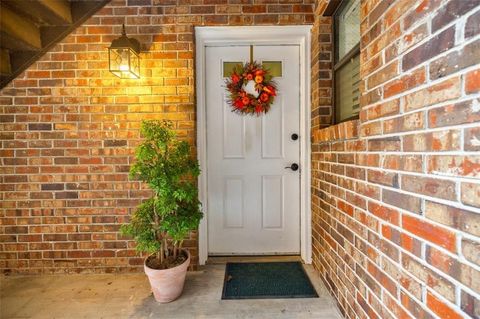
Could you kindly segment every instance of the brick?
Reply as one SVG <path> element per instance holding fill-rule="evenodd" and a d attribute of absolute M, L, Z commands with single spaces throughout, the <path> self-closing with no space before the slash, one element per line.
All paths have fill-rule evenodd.
<path fill-rule="evenodd" d="M 428 156 L 427 168 L 428 172 L 432 174 L 451 176 L 460 176 L 477 178 L 480 177 L 480 156 L 456 156 L 438 155 Z"/>
<path fill-rule="evenodd" d="M 425 201 L 425 216 L 430 219 L 437 222 L 442 224 L 476 236 L 480 236 L 480 215 L 476 213 L 467 210 L 441 204 L 429 201 Z"/>
<path fill-rule="evenodd" d="M 381 288 L 374 278 L 371 277 L 362 267 L 358 266 L 357 266 L 355 270 L 356 275 L 365 283 L 367 287 L 368 287 L 378 296 L 380 293 Z"/>
<path fill-rule="evenodd" d="M 478 61 L 480 46 L 480 40 L 467 44 L 463 49 L 453 52 L 434 61 L 430 63 L 430 79 L 438 79 L 445 76 L 452 74 L 470 66 L 476 65 Z"/>
<path fill-rule="evenodd" d="M 367 109 L 367 120 L 371 120 L 383 117 L 390 115 L 394 115 L 399 113 L 400 108 L 399 106 L 400 102 L 397 98 L 397 100 L 393 100 L 388 102 L 384 102 Z"/>
<path fill-rule="evenodd" d="M 390 173 L 381 171 L 377 171 L 369 170 L 368 172 L 367 179 L 369 182 L 383 185 L 392 187 L 397 188 L 399 187 L 398 182 L 398 174 L 394 173 Z"/>
<path fill-rule="evenodd" d="M 404 52 L 415 45 L 423 40 L 430 35 L 430 34 L 427 23 L 423 23 L 411 31 L 407 33 L 405 33 L 398 43 L 398 53 L 402 53 Z"/>
<path fill-rule="evenodd" d="M 79 159 L 74 157 L 58 157 L 60 158 L 55 158 L 54 161 L 55 165 L 74 165 L 78 164 Z"/>
<path fill-rule="evenodd" d="M 423 159 L 421 155 L 385 155 L 382 159 L 382 167 L 387 169 L 404 171 L 417 172 L 423 172 Z"/>
<path fill-rule="evenodd" d="M 31 131 L 51 131 L 52 129 L 52 124 L 48 123 L 32 123 L 28 124 L 28 129 Z"/>
<path fill-rule="evenodd" d="M 398 61 L 394 61 L 389 64 L 388 65 L 369 76 L 367 80 L 367 84 L 369 88 L 373 88 L 391 79 L 397 75 L 398 75 Z"/>
<path fill-rule="evenodd" d="M 380 197 L 380 188 L 377 186 L 367 184 L 359 182 L 355 184 L 355 188 L 356 192 L 364 196 L 375 199 L 379 199 Z"/>
<path fill-rule="evenodd" d="M 369 202 L 368 207 L 369 212 L 370 212 L 374 215 L 386 221 L 395 225 L 399 225 L 399 217 L 400 215 L 398 211 L 375 203 L 373 202 Z"/>
<path fill-rule="evenodd" d="M 104 143 L 104 147 L 120 147 L 128 145 L 126 140 L 105 140 Z"/>
<path fill-rule="evenodd" d="M 309 13 L 313 12 L 313 8 L 311 4 L 294 4 L 293 7 L 293 12 L 296 13 Z"/>
<path fill-rule="evenodd" d="M 402 265 L 404 269 L 418 279 L 423 282 L 429 287 L 446 298 L 448 300 L 454 302 L 455 300 L 455 289 L 453 284 L 440 275 L 431 270 L 413 258 L 405 254 L 402 254 Z"/>
<path fill-rule="evenodd" d="M 381 285 L 382 286 L 393 295 L 397 295 L 397 286 L 394 281 L 387 276 L 386 277 L 385 273 L 371 262 L 369 262 L 368 265 L 368 271 L 370 275 L 378 281 Z"/>
<path fill-rule="evenodd" d="M 378 121 L 374 122 L 372 122 L 365 124 L 361 125 L 360 132 L 360 136 L 370 136 L 382 134 L 382 123 Z"/>
<path fill-rule="evenodd" d="M 398 230 L 387 225 L 388 224 L 383 224 L 381 228 L 381 232 L 383 237 L 394 243 L 402 248 L 407 251 L 418 257 L 422 257 L 422 242 L 419 240 L 410 236 L 405 233 L 401 232 Z"/>
<path fill-rule="evenodd" d="M 477 293 L 480 292 L 480 272 L 472 267 L 461 262 L 457 259 L 451 257 L 444 253 L 439 250 L 432 247 L 427 247 L 426 252 L 426 259 L 428 263 L 462 283 Z"/>
<path fill-rule="evenodd" d="M 467 151 L 480 151 L 480 127 L 470 127 L 472 128 L 468 128 L 464 129 L 464 150 Z"/>
<path fill-rule="evenodd" d="M 63 190 L 64 188 L 64 184 L 56 183 L 52 183 L 54 184 L 42 184 L 41 187 L 42 190 Z"/>
<path fill-rule="evenodd" d="M 475 241 L 467 239 L 462 239 L 461 248 L 462 253 L 465 258 L 469 261 L 480 266 L 480 242 Z"/>
<path fill-rule="evenodd" d="M 468 18 L 466 23 L 465 26 L 464 34 L 466 39 L 473 37 L 479 34 L 480 34 L 480 11 L 477 11 L 477 12 L 473 14 Z"/>
<path fill-rule="evenodd" d="M 4 228 L 6 234 L 24 234 L 28 233 L 28 227 L 26 226 L 9 226 Z"/>
<path fill-rule="evenodd" d="M 406 293 L 402 292 L 400 294 L 400 299 L 402 304 L 410 313 L 414 318 L 434 319 L 434 317 L 424 309 L 423 310 L 422 306 L 413 299 L 409 297 Z"/>
<path fill-rule="evenodd" d="M 376 314 L 367 302 L 359 292 L 356 293 L 357 297 L 356 300 L 360 306 L 367 315 L 370 318 L 375 319 L 379 319 L 378 315 Z"/>
<path fill-rule="evenodd" d="M 425 177 L 410 175 L 402 175 L 401 177 L 402 189 L 411 192 L 439 198 L 451 200 L 455 200 L 456 196 L 455 183 L 451 181 L 441 179 Z"/>
<path fill-rule="evenodd" d="M 246 6 L 242 6 L 242 12 L 245 13 L 266 13 L 267 11 L 266 6 L 264 5 L 244 5 Z"/>
<path fill-rule="evenodd" d="M 434 37 L 427 42 L 421 45 L 409 52 L 403 57 L 402 62 L 402 70 L 406 71 L 428 60 L 438 54 L 448 50 L 454 46 L 455 40 L 455 28 L 456 27 L 452 26 Z"/>
<path fill-rule="evenodd" d="M 368 142 L 368 150 L 371 151 L 399 151 L 400 149 L 400 138 L 398 137 L 385 137 L 387 138 L 369 139 Z"/>
<path fill-rule="evenodd" d="M 152 5 L 152 0 L 128 0 L 127 5 L 130 6 L 148 6 Z"/>
<path fill-rule="evenodd" d="M 454 99 L 460 97 L 461 91 L 461 85 L 460 78 L 455 77 L 429 87 L 408 94 L 402 98 L 404 105 L 406 110 L 412 110 L 432 105 L 438 103 Z"/>
<path fill-rule="evenodd" d="M 15 120 L 15 116 L 13 115 L 0 115 L 0 123 L 14 122 Z"/>
<path fill-rule="evenodd" d="M 454 233 L 444 228 L 435 225 L 425 220 L 423 220 L 406 215 L 402 215 L 402 225 L 404 229 L 430 242 L 438 245 L 453 252 L 457 251 L 456 250 L 456 237 Z"/>
<path fill-rule="evenodd" d="M 465 183 L 461 183 L 461 202 L 467 205 L 476 207 L 480 207 L 480 184 L 470 183 L 463 182 Z"/>
<path fill-rule="evenodd" d="M 468 72 L 465 76 L 465 89 L 466 93 L 470 94 L 471 93 L 475 93 L 480 91 L 480 69 L 479 69 Z"/>
<path fill-rule="evenodd" d="M 360 75 L 363 79 L 366 75 L 368 75 L 372 73 L 376 70 L 383 65 L 383 60 L 381 55 L 377 55 L 368 61 L 360 65 Z"/>
<path fill-rule="evenodd" d="M 478 7 L 478 3 L 475 1 L 451 0 L 439 10 L 437 12 L 432 20 L 432 33 L 433 33 L 455 20 L 459 17 L 464 15 L 473 9 Z"/>
<path fill-rule="evenodd" d="M 413 113 L 399 117 L 394 118 L 389 120 L 385 120 L 383 123 L 383 130 L 385 134 L 392 133 L 403 132 L 407 131 L 418 130 L 422 129 L 425 125 L 424 112 L 416 112 L 418 113 Z"/>
<path fill-rule="evenodd" d="M 392 278 L 396 279 L 400 286 L 411 293 L 414 296 L 419 299 L 421 299 L 422 293 L 422 285 L 418 281 L 401 269 L 401 266 L 397 264 L 392 262 L 386 258 L 382 258 L 382 270 Z"/>
<path fill-rule="evenodd" d="M 55 199 L 77 199 L 78 197 L 78 192 L 56 192 L 55 195 Z"/>
<path fill-rule="evenodd" d="M 261 25 L 268 24 L 277 24 L 279 20 L 279 16 L 277 15 L 268 14 L 266 15 L 256 15 L 254 18 L 254 23 L 257 24 Z"/>
<path fill-rule="evenodd" d="M 424 152 L 431 151 L 435 152 L 444 151 L 450 151 L 459 150 L 461 146 L 460 141 L 461 134 L 459 130 L 450 130 L 446 131 L 438 131 L 426 133 L 420 133 L 407 135 L 403 137 L 403 150 L 409 152 Z"/>
<path fill-rule="evenodd" d="M 360 96 L 360 104 L 364 106 L 376 103 L 380 101 L 382 97 L 383 93 L 381 88 L 377 88 L 373 90 L 372 90 L 367 93 Z"/>
<path fill-rule="evenodd" d="M 480 121 L 480 99 L 474 99 L 472 100 L 466 101 L 451 105 L 430 110 L 428 113 L 430 127 L 439 127 L 455 125 L 475 122 Z"/>
<path fill-rule="evenodd" d="M 369 13 L 369 22 L 371 26 L 378 18 L 384 14 L 387 10 L 394 2 L 393 0 L 381 0 L 383 1 L 378 1 L 378 5 Z"/>
<path fill-rule="evenodd" d="M 480 299 L 475 297 L 468 293 L 463 290 L 461 290 L 461 295 L 460 306 L 463 312 L 467 314 L 472 318 L 478 317 L 480 314 Z"/>
<path fill-rule="evenodd" d="M 387 309 L 383 303 L 376 297 L 372 294 L 368 294 L 368 301 L 370 305 L 382 319 L 394 319 L 394 317 L 387 310 Z"/>
<path fill-rule="evenodd" d="M 397 318 L 409 318 L 409 316 L 404 309 L 400 307 L 398 301 L 387 294 L 385 294 L 384 297 L 385 301 L 384 301 L 387 306 L 392 312 L 395 316 Z"/>
<path fill-rule="evenodd" d="M 439 299 L 429 292 L 427 292 L 427 306 L 435 313 L 439 316 L 446 319 L 460 319 L 464 317 L 455 311 L 448 305 L 444 302 Z"/>
<path fill-rule="evenodd" d="M 215 6 L 207 6 L 203 5 L 205 6 L 192 6 L 190 10 L 192 14 L 211 14 L 215 13 Z"/>
<path fill-rule="evenodd" d="M 382 192 L 382 198 L 385 203 L 389 204 L 394 206 L 408 211 L 414 213 L 421 214 L 421 202 L 420 198 L 413 196 L 392 191 L 391 190 L 383 189 Z"/>
<path fill-rule="evenodd" d="M 416 87 L 426 82 L 426 76 L 425 67 L 421 67 L 414 70 L 402 76 L 398 79 L 385 84 L 383 94 L 384 98 L 386 98 L 399 94 Z"/>

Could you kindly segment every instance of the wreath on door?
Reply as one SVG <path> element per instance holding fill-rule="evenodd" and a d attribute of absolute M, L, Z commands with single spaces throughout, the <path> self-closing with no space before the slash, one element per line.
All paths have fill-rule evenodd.
<path fill-rule="evenodd" d="M 276 96 L 276 87 L 268 70 L 263 68 L 258 62 L 251 62 L 244 65 L 239 65 L 234 68 L 230 77 L 226 79 L 226 86 L 229 93 L 228 103 L 232 106 L 232 111 L 242 114 L 253 114 L 258 115 L 268 112 Z"/>

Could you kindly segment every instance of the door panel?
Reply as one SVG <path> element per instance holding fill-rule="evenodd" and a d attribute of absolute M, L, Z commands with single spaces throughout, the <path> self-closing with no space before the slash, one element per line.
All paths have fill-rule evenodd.
<path fill-rule="evenodd" d="M 284 202 L 283 199 L 284 195 L 283 176 L 280 175 L 276 176 L 262 176 L 262 229 L 282 229 L 283 227 Z"/>
<path fill-rule="evenodd" d="M 226 159 L 234 159 L 232 158 L 242 159 L 244 158 L 245 150 L 245 118 L 241 117 L 234 113 L 230 111 L 230 107 L 227 103 L 226 97 L 224 97 L 222 105 L 223 113 L 223 158 Z"/>
<path fill-rule="evenodd" d="M 243 207 L 244 195 L 244 187 L 243 178 L 240 176 L 224 176 L 224 190 L 225 190 L 223 206 L 223 211 L 224 215 L 223 219 L 224 223 L 223 224 L 224 228 L 243 228 L 243 219 L 244 211 Z"/>
<path fill-rule="evenodd" d="M 293 141 L 290 137 L 293 133 L 299 133 L 299 46 L 254 46 L 254 57 L 256 61 L 276 61 L 275 66 L 279 77 L 274 77 L 278 90 L 278 95 L 268 114 L 259 116 L 241 115 L 233 112 L 227 103 L 223 65 L 231 67 L 226 61 L 246 63 L 249 59 L 249 46 L 228 47 L 206 47 L 206 98 L 207 120 L 207 156 L 208 174 L 207 179 L 208 195 L 208 240 L 209 254 L 263 254 L 300 253 L 300 173 L 284 167 L 299 162 L 300 140 Z"/>
<path fill-rule="evenodd" d="M 284 110 L 283 96 L 280 92 L 276 98 L 275 107 L 272 107 L 268 113 L 268 117 L 261 117 L 262 125 L 262 135 L 261 139 L 262 145 L 262 158 L 266 159 L 271 158 L 284 158 Z"/>

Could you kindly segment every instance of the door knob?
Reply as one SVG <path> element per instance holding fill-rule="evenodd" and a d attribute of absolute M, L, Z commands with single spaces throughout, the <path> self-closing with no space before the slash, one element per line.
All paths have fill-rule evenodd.
<path fill-rule="evenodd" d="M 291 163 L 291 166 L 284 167 L 287 169 L 287 168 L 293 170 L 293 171 L 297 171 L 299 169 L 299 165 L 297 163 L 293 163 L 292 165 Z"/>
<path fill-rule="evenodd" d="M 291 139 L 294 141 L 295 141 L 299 138 L 298 134 L 294 133 L 291 135 Z"/>

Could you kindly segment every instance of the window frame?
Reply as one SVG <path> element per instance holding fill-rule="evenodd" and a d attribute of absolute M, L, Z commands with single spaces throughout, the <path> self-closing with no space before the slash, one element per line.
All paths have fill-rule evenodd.
<path fill-rule="evenodd" d="M 337 122 L 337 116 L 338 104 L 336 100 L 336 75 L 337 71 L 348 63 L 353 58 L 360 54 L 360 45 L 361 37 L 358 43 L 352 48 L 338 61 L 339 52 L 339 48 L 337 44 L 339 36 L 338 17 L 339 13 L 348 5 L 349 1 L 356 1 L 354 0 L 342 0 L 338 1 L 333 1 L 336 6 L 333 10 L 330 8 L 331 11 L 333 35 L 332 40 L 333 52 L 332 63 L 332 123 L 333 125 L 353 120 L 359 119 L 359 114 L 342 120 Z"/>

